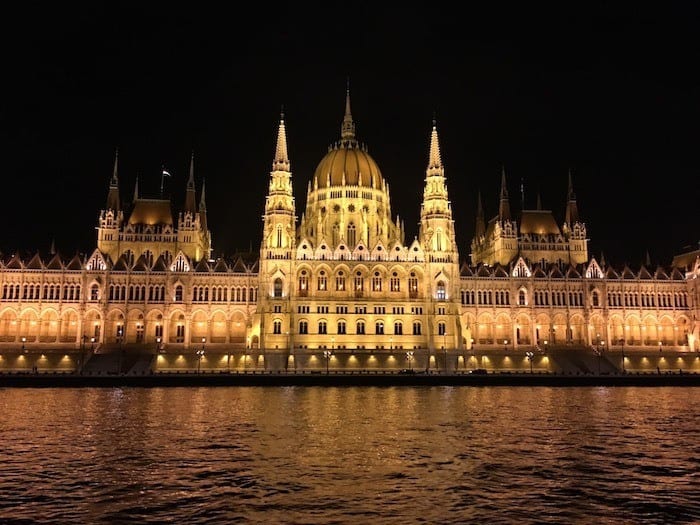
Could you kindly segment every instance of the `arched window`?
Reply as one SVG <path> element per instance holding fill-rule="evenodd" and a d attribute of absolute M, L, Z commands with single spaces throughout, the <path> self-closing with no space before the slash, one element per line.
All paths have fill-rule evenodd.
<path fill-rule="evenodd" d="M 372 280 L 372 290 L 376 292 L 380 292 L 382 289 L 382 281 L 381 276 L 379 272 L 375 272 L 373 277 Z"/>
<path fill-rule="evenodd" d="M 300 295 L 305 296 L 308 294 L 308 276 L 306 270 L 302 270 L 300 274 L 298 283 Z"/>
<path fill-rule="evenodd" d="M 280 278 L 276 278 L 274 282 L 273 291 L 273 296 L 276 297 L 282 297 L 283 285 L 282 279 Z"/>
<path fill-rule="evenodd" d="M 437 286 L 437 300 L 446 300 L 446 294 L 445 283 L 442 281 L 438 281 Z"/>
<path fill-rule="evenodd" d="M 394 335 L 403 335 L 402 324 L 400 321 L 396 321 L 394 324 Z"/>
<path fill-rule="evenodd" d="M 391 277 L 390 284 L 390 290 L 393 292 L 399 292 L 400 290 L 400 280 L 398 276 L 397 272 L 393 272 Z"/>
<path fill-rule="evenodd" d="M 384 333 L 384 325 L 383 321 L 377 321 L 375 324 L 375 333 L 378 335 L 383 335 Z"/>
<path fill-rule="evenodd" d="M 308 334 L 308 322 L 304 320 L 303 320 L 299 322 L 299 334 Z"/>
<path fill-rule="evenodd" d="M 332 243 L 334 247 L 338 245 L 339 243 L 339 225 L 340 224 L 336 223 L 332 225 Z"/>
<path fill-rule="evenodd" d="M 344 291 L 345 289 L 345 276 L 343 270 L 339 271 L 336 277 L 336 290 L 339 291 Z"/>
<path fill-rule="evenodd" d="M 273 333 L 276 334 L 281 334 L 281 330 L 282 324 L 281 320 L 277 319 L 276 318 L 273 322 Z"/>
<path fill-rule="evenodd" d="M 327 334 L 327 324 L 325 320 L 321 320 L 318 324 L 318 333 L 321 334 Z"/>
<path fill-rule="evenodd" d="M 319 271 L 318 284 L 318 289 L 319 291 L 323 291 L 327 290 L 327 278 L 326 274 L 324 270 Z"/>
<path fill-rule="evenodd" d="M 443 322 L 439 322 L 438 325 L 438 335 L 442 336 L 446 335 L 446 324 Z"/>
<path fill-rule="evenodd" d="M 519 293 L 518 299 L 519 305 L 523 306 L 526 305 L 526 295 L 524 290 L 520 290 Z"/>
<path fill-rule="evenodd" d="M 91 286 L 90 293 L 90 300 L 93 301 L 98 301 L 99 299 L 99 287 L 96 283 Z"/>
<path fill-rule="evenodd" d="M 281 225 L 277 225 L 276 236 L 276 247 L 280 248 L 283 246 L 282 241 L 283 241 L 282 234 L 283 234 Z"/>
<path fill-rule="evenodd" d="M 177 285 L 175 288 L 174 301 L 177 302 L 182 302 L 183 300 L 183 289 L 182 285 Z"/>
<path fill-rule="evenodd" d="M 360 335 L 364 335 L 365 333 L 365 325 L 364 321 L 361 320 L 356 322 L 356 334 Z"/>
<path fill-rule="evenodd" d="M 346 334 L 346 323 L 344 320 L 340 320 L 337 324 L 337 333 L 340 334 Z"/>
<path fill-rule="evenodd" d="M 347 229 L 347 243 L 351 248 L 355 246 L 356 242 L 356 228 L 355 226 L 352 222 L 348 224 Z"/>
<path fill-rule="evenodd" d="M 421 323 L 418 321 L 414 321 L 413 324 L 413 335 L 421 335 Z"/>

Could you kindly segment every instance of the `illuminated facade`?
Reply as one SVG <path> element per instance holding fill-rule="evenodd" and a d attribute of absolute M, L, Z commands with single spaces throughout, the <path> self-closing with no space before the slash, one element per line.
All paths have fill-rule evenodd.
<path fill-rule="evenodd" d="M 88 257 L 8 257 L 0 265 L 0 349 L 9 347 L 45 351 L 85 348 L 155 349 L 164 355 L 190 355 L 206 345 L 207 355 L 225 356 L 229 367 L 261 366 L 269 370 L 328 367 L 341 368 L 465 367 L 470 353 L 494 351 L 521 352 L 574 348 L 668 349 L 679 352 L 698 351 L 698 281 L 700 265 L 697 258 L 687 268 L 613 267 L 588 255 L 586 223 L 581 221 L 570 175 L 563 223 L 541 206 L 512 215 L 503 172 L 498 214 L 487 222 L 479 194 L 469 260 L 459 254 L 436 122 L 430 132 L 418 237 L 407 241 L 402 221 L 392 213 L 389 184 L 365 146 L 357 140 L 348 91 L 340 137 L 321 160 L 308 184 L 304 211 L 297 215 L 284 117 L 280 120 L 265 206 L 260 253 L 211 260 L 212 239 L 208 228 L 204 184 L 197 204 L 193 160 L 182 210 L 174 218 L 170 199 L 142 199 L 136 186 L 131 204 L 122 205 L 116 158 L 105 209 L 99 212 L 96 249 Z"/>

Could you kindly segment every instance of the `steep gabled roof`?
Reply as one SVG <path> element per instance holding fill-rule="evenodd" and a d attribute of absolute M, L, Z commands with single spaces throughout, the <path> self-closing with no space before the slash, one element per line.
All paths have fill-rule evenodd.
<path fill-rule="evenodd" d="M 142 271 L 147 271 L 151 268 L 147 261 L 144 255 L 142 254 L 136 261 L 132 269 L 133 271 L 144 272 Z"/>
<path fill-rule="evenodd" d="M 215 272 L 222 273 L 226 273 L 230 270 L 228 266 L 223 258 L 219 258 L 216 262 L 213 268 L 214 273 Z"/>
<path fill-rule="evenodd" d="M 661 267 L 657 267 L 657 269 L 654 274 L 654 278 L 658 280 L 669 280 L 669 276 L 667 272 Z"/>
<path fill-rule="evenodd" d="M 652 276 L 645 266 L 642 266 L 639 271 L 638 276 L 639 279 L 647 280 L 651 280 Z"/>
<path fill-rule="evenodd" d="M 66 265 L 66 270 L 82 270 L 83 266 L 83 262 L 80 257 L 80 256 L 81 255 L 76 253 L 73 257 Z"/>
<path fill-rule="evenodd" d="M 157 259 L 154 263 L 151 269 L 151 271 L 156 272 L 163 272 L 167 271 L 167 266 L 168 266 L 165 258 L 161 255 Z"/>
<path fill-rule="evenodd" d="M 26 265 L 26 269 L 36 270 L 40 270 L 44 269 L 44 264 L 39 254 L 40 253 L 36 253 L 29 261 Z"/>
<path fill-rule="evenodd" d="M 201 259 L 196 266 L 194 271 L 200 273 L 204 273 L 211 272 L 211 269 L 208 263 L 205 259 Z"/>
<path fill-rule="evenodd" d="M 57 252 L 50 260 L 46 266 L 47 269 L 52 270 L 63 270 L 64 268 L 64 264 L 59 254 Z"/>
<path fill-rule="evenodd" d="M 471 267 L 465 262 L 461 265 L 460 272 L 460 276 L 465 277 L 470 277 L 474 275 L 474 273 Z"/>
<path fill-rule="evenodd" d="M 118 258 L 113 267 L 114 272 L 115 271 L 127 271 L 129 270 L 129 266 L 127 261 L 124 255 L 123 255 Z"/>

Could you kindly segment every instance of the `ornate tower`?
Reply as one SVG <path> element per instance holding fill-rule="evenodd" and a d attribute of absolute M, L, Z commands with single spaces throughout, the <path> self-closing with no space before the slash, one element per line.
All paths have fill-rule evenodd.
<path fill-rule="evenodd" d="M 459 319 L 459 259 L 451 207 L 448 195 L 444 170 L 441 158 L 436 122 L 433 120 L 430 142 L 429 158 L 426 174 L 420 220 L 419 241 L 425 253 L 426 277 L 427 292 L 432 299 L 433 315 L 431 327 L 431 343 L 434 348 L 460 348 L 462 344 L 462 337 Z"/>
<path fill-rule="evenodd" d="M 118 149 L 115 154 L 112 178 L 110 180 L 107 200 L 105 209 L 101 210 L 98 222 L 97 235 L 97 247 L 103 253 L 116 254 L 118 251 L 120 226 L 123 221 L 123 212 L 121 208 L 119 193 L 118 166 Z"/>
<path fill-rule="evenodd" d="M 189 177 L 187 183 L 185 201 L 183 211 L 179 213 L 177 228 L 177 241 L 179 249 L 195 261 L 210 257 L 211 247 L 211 234 L 201 222 L 202 212 L 197 210 L 194 174 L 194 153 L 192 153 L 189 172 Z M 203 202 L 201 200 L 200 207 Z"/>
<path fill-rule="evenodd" d="M 263 347 L 274 348 L 281 348 L 285 345 L 284 334 L 289 333 L 289 315 L 279 315 L 289 313 L 289 300 L 292 289 L 293 256 L 296 246 L 295 217 L 295 200 L 293 195 L 292 176 L 288 154 L 284 114 L 281 113 L 275 153 L 270 174 L 270 180 L 263 218 L 263 233 L 260 253 L 258 311 L 260 315 L 260 343 Z"/>
<path fill-rule="evenodd" d="M 576 264 L 588 262 L 587 241 L 586 237 L 587 233 L 585 224 L 580 221 L 576 197 L 573 188 L 571 170 L 569 170 L 568 177 L 568 183 L 567 202 L 565 216 L 565 221 L 562 228 L 565 237 L 569 244 L 569 254 L 571 263 Z"/>

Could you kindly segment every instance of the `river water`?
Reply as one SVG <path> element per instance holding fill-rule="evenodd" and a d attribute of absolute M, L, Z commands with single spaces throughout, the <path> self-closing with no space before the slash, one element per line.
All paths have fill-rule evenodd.
<path fill-rule="evenodd" d="M 12 388 L 0 390 L 0 524 L 55 523 L 65 524 L 112 523 L 410 524 L 579 523 L 700 523 L 700 391 L 691 387 L 168 387 L 164 388 Z"/>

